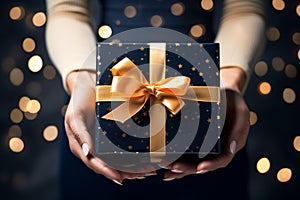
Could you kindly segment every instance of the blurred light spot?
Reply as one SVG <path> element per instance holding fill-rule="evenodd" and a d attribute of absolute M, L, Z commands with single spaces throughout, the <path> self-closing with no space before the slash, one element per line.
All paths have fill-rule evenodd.
<path fill-rule="evenodd" d="M 31 57 L 28 62 L 28 67 L 32 72 L 36 72 L 40 71 L 43 65 L 43 61 L 41 57 L 39 55 L 35 55 Z"/>
<path fill-rule="evenodd" d="M 51 79 L 55 78 L 56 74 L 56 71 L 54 67 L 50 65 L 48 65 L 44 67 L 43 71 L 43 75 L 47 80 L 51 80 Z"/>
<path fill-rule="evenodd" d="M 287 77 L 291 78 L 295 78 L 297 75 L 297 68 L 294 66 L 290 64 L 288 64 L 285 69 L 285 73 Z"/>
<path fill-rule="evenodd" d="M 300 32 L 297 32 L 293 34 L 292 37 L 293 42 L 297 45 L 300 45 Z"/>
<path fill-rule="evenodd" d="M 20 123 L 23 119 L 23 114 L 19 109 L 15 108 L 11 111 L 10 116 L 10 118 L 12 122 L 16 123 Z"/>
<path fill-rule="evenodd" d="M 254 70 L 257 76 L 263 76 L 267 73 L 268 69 L 267 63 L 264 61 L 261 61 L 257 62 L 254 68 Z"/>
<path fill-rule="evenodd" d="M 8 133 L 8 135 L 11 137 L 21 137 L 22 133 L 22 132 L 21 128 L 17 125 L 13 125 L 9 128 Z"/>
<path fill-rule="evenodd" d="M 112 35 L 112 31 L 111 27 L 107 25 L 104 25 L 100 27 L 99 26 L 98 33 L 100 37 L 105 39 L 110 37 Z"/>
<path fill-rule="evenodd" d="M 19 107 L 23 112 L 27 112 L 27 104 L 30 100 L 31 99 L 26 96 L 24 96 L 20 98 L 19 103 Z"/>
<path fill-rule="evenodd" d="M 63 107 L 62 105 L 61 111 L 61 115 L 64 116 L 65 116 L 65 115 L 68 105 L 64 105 Z"/>
<path fill-rule="evenodd" d="M 37 117 L 37 113 L 35 113 L 25 112 L 24 114 L 25 118 L 29 120 L 33 120 Z"/>
<path fill-rule="evenodd" d="M 155 15 L 151 17 L 150 22 L 153 27 L 158 27 L 162 26 L 163 22 L 163 18 L 162 17 L 158 15 Z"/>
<path fill-rule="evenodd" d="M 268 158 L 264 157 L 260 159 L 259 160 L 256 165 L 257 171 L 262 174 L 263 174 L 269 171 L 270 167 L 270 162 Z"/>
<path fill-rule="evenodd" d="M 272 60 L 272 64 L 273 68 L 277 71 L 282 71 L 284 69 L 285 65 L 285 64 L 284 60 L 280 57 L 274 57 Z"/>
<path fill-rule="evenodd" d="M 258 88 L 260 93 L 264 95 L 266 95 L 270 93 L 271 91 L 271 85 L 267 82 L 262 82 L 260 83 Z"/>
<path fill-rule="evenodd" d="M 201 6 L 204 10 L 209 11 L 211 11 L 212 10 L 214 5 L 212 0 L 202 0 L 201 2 Z"/>
<path fill-rule="evenodd" d="M 278 181 L 282 182 L 286 182 L 290 180 L 292 176 L 292 172 L 291 169 L 287 168 L 283 168 L 279 170 L 277 174 L 277 177 Z"/>
<path fill-rule="evenodd" d="M 266 35 L 268 40 L 271 41 L 277 41 L 280 37 L 280 31 L 275 27 L 269 27 L 267 30 Z"/>
<path fill-rule="evenodd" d="M 124 11 L 124 15 L 128 18 L 132 18 L 136 16 L 137 12 L 135 7 L 133 6 L 129 6 L 125 7 Z"/>
<path fill-rule="evenodd" d="M 24 51 L 27 52 L 32 52 L 35 48 L 35 41 L 31 38 L 25 38 L 23 41 L 22 46 Z"/>
<path fill-rule="evenodd" d="M 258 119 L 257 114 L 255 112 L 251 111 L 250 114 L 250 119 L 249 117 L 250 124 L 251 126 L 255 124 L 256 124 L 256 123 Z"/>
<path fill-rule="evenodd" d="M 299 4 L 296 8 L 296 13 L 300 18 L 300 6 Z"/>
<path fill-rule="evenodd" d="M 58 134 L 58 130 L 56 126 L 52 125 L 51 125 L 47 127 L 46 127 L 43 132 L 43 136 L 46 141 L 53 141 L 57 138 Z"/>
<path fill-rule="evenodd" d="M 176 16 L 179 16 L 183 14 L 185 9 L 184 4 L 183 4 L 179 2 L 180 3 L 174 3 L 171 7 L 171 13 Z"/>
<path fill-rule="evenodd" d="M 294 102 L 296 99 L 296 93 L 290 88 L 285 88 L 283 92 L 283 98 L 286 103 L 290 103 L 290 104 Z"/>
<path fill-rule="evenodd" d="M 21 7 L 18 6 L 11 8 L 9 12 L 9 15 L 12 20 L 20 20 L 24 17 L 25 13 L 24 9 Z"/>
<path fill-rule="evenodd" d="M 285 2 L 282 0 L 273 0 L 272 3 L 272 4 L 274 8 L 275 9 L 279 11 L 283 10 L 285 7 Z"/>
<path fill-rule="evenodd" d="M 41 106 L 38 100 L 33 99 L 31 100 L 27 103 L 27 110 L 28 112 L 33 114 L 39 112 L 39 111 L 41 107 Z"/>
<path fill-rule="evenodd" d="M 300 152 L 300 136 L 296 136 L 294 139 L 293 144 L 294 148 L 298 151 Z"/>
<path fill-rule="evenodd" d="M 205 30 L 206 31 L 204 26 L 202 24 L 199 24 L 192 26 L 190 30 L 190 34 L 194 37 L 196 38 L 200 37 L 205 34 Z"/>
<path fill-rule="evenodd" d="M 14 59 L 10 57 L 8 57 L 4 59 L 3 60 L 1 64 L 2 64 L 2 68 L 6 73 L 7 71 L 7 73 L 11 71 L 12 68 L 16 65 Z"/>
<path fill-rule="evenodd" d="M 18 68 L 13 68 L 15 69 L 11 70 L 10 75 L 10 80 L 13 85 L 18 86 L 22 84 L 24 79 L 24 75 L 22 71 Z"/>
<path fill-rule="evenodd" d="M 298 51 L 298 58 L 300 61 L 300 48 Z"/>
<path fill-rule="evenodd" d="M 10 139 L 9 142 L 9 147 L 12 151 L 17 153 L 22 151 L 24 148 L 24 144 L 22 140 L 21 139 L 17 137 L 14 137 Z"/>
<path fill-rule="evenodd" d="M 120 25 L 121 23 L 121 21 L 120 20 L 116 20 L 115 23 L 116 25 Z"/>
<path fill-rule="evenodd" d="M 35 14 L 34 15 L 32 19 L 33 24 L 37 27 L 39 27 L 43 26 L 46 22 L 46 15 L 42 12 L 38 12 Z"/>

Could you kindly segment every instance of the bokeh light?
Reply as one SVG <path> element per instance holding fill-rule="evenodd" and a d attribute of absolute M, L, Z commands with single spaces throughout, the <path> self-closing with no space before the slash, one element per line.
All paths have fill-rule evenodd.
<path fill-rule="evenodd" d="M 267 39 L 270 41 L 274 41 L 273 42 L 278 40 L 280 37 L 280 30 L 279 32 L 278 28 L 274 27 L 269 27 L 266 32 Z"/>
<path fill-rule="evenodd" d="M 25 13 L 24 8 L 19 6 L 14 6 L 16 7 L 11 8 L 9 12 L 9 15 L 12 20 L 20 20 L 24 17 Z"/>
<path fill-rule="evenodd" d="M 12 151 L 18 153 L 22 151 L 23 151 L 24 147 L 24 143 L 21 139 L 17 137 L 14 137 L 10 139 L 9 142 L 9 147 L 11 150 Z"/>
<path fill-rule="evenodd" d="M 112 34 L 112 30 L 110 26 L 106 25 L 102 25 L 100 28 L 99 26 L 98 33 L 100 37 L 105 39 L 110 37 Z"/>
<path fill-rule="evenodd" d="M 32 23 L 35 25 L 33 26 L 39 27 L 43 26 L 46 22 L 46 16 L 44 12 L 38 12 L 34 14 L 32 18 Z"/>
<path fill-rule="evenodd" d="M 198 24 L 193 26 L 192 26 L 190 30 L 190 33 L 193 37 L 198 38 L 205 34 L 205 30 L 206 31 L 204 26 L 202 24 Z"/>
<path fill-rule="evenodd" d="M 277 178 L 279 182 L 287 182 L 291 179 L 292 175 L 292 173 L 291 169 L 287 168 L 283 168 L 279 170 L 277 174 Z"/>
<path fill-rule="evenodd" d="M 129 6 L 125 7 L 124 11 L 124 15 L 128 18 L 132 18 L 136 16 L 137 12 L 135 7 L 133 6 Z"/>
<path fill-rule="evenodd" d="M 283 10 L 285 7 L 285 2 L 282 0 L 272 0 L 272 5 L 274 8 L 275 9 L 279 11 Z"/>
<path fill-rule="evenodd" d="M 16 123 L 20 123 L 23 119 L 23 115 L 22 111 L 16 108 L 14 108 L 10 113 L 10 118 L 12 122 Z"/>
<path fill-rule="evenodd" d="M 297 69 L 294 65 L 288 64 L 285 69 L 285 73 L 287 77 L 291 78 L 295 78 L 297 75 Z"/>
<path fill-rule="evenodd" d="M 298 58 L 300 61 L 300 48 L 298 51 Z"/>
<path fill-rule="evenodd" d="M 251 126 L 255 124 L 256 124 L 256 123 L 258 119 L 257 114 L 255 112 L 251 111 L 250 110 L 250 115 L 249 119 L 250 123 Z"/>
<path fill-rule="evenodd" d="M 282 71 L 284 69 L 285 65 L 285 64 L 284 60 L 280 57 L 274 57 L 272 60 L 272 65 L 274 69 L 274 70 L 278 71 Z"/>
<path fill-rule="evenodd" d="M 37 117 L 37 113 L 34 113 L 26 112 L 25 111 L 24 116 L 27 120 L 33 120 Z"/>
<path fill-rule="evenodd" d="M 297 45 L 300 45 L 300 32 L 297 32 L 293 34 L 292 37 L 293 42 Z"/>
<path fill-rule="evenodd" d="M 270 83 L 266 82 L 261 82 L 258 87 L 258 90 L 260 94 L 265 95 L 269 94 L 271 91 L 271 87 Z"/>
<path fill-rule="evenodd" d="M 295 150 L 300 152 L 300 136 L 296 136 L 293 141 L 293 145 L 295 149 Z"/>
<path fill-rule="evenodd" d="M 53 141 L 57 138 L 58 134 L 58 130 L 56 126 L 52 125 L 48 126 L 44 129 L 43 134 L 43 136 L 45 140 L 51 142 L 49 141 Z"/>
<path fill-rule="evenodd" d="M 23 41 L 22 46 L 24 51 L 29 53 L 33 51 L 34 51 L 36 45 L 34 40 L 31 38 L 25 38 Z"/>
<path fill-rule="evenodd" d="M 162 17 L 158 15 L 155 15 L 151 17 L 150 22 L 153 27 L 158 27 L 162 26 L 164 21 Z"/>
<path fill-rule="evenodd" d="M 282 95 L 285 102 L 290 104 L 294 102 L 296 99 L 296 94 L 293 89 L 289 88 L 285 88 Z"/>
<path fill-rule="evenodd" d="M 300 18 L 300 6 L 299 4 L 296 8 L 296 13 Z"/>
<path fill-rule="evenodd" d="M 20 110 L 24 111 L 22 112 L 27 112 L 27 104 L 30 100 L 30 98 L 26 96 L 24 96 L 20 98 L 19 101 L 19 106 Z"/>
<path fill-rule="evenodd" d="M 31 57 L 28 62 L 28 67 L 32 72 L 36 72 L 40 71 L 43 65 L 43 61 L 41 57 L 39 55 L 35 55 Z"/>
<path fill-rule="evenodd" d="M 258 76 L 264 76 L 268 71 L 268 67 L 266 62 L 264 61 L 261 61 L 257 62 L 254 68 L 255 74 Z"/>
<path fill-rule="evenodd" d="M 212 0 L 201 0 L 201 7 L 205 10 L 207 11 L 211 11 L 213 8 L 214 4 Z"/>
<path fill-rule="evenodd" d="M 8 136 L 11 137 L 21 137 L 22 133 L 22 131 L 20 127 L 21 126 L 16 125 L 12 125 L 9 129 L 8 132 Z"/>
<path fill-rule="evenodd" d="M 48 80 L 54 79 L 56 75 L 56 70 L 53 66 L 49 65 L 48 65 L 44 67 L 43 72 L 43 76 Z"/>
<path fill-rule="evenodd" d="M 30 100 L 27 104 L 27 111 L 30 113 L 34 113 L 32 114 L 39 112 L 39 111 L 41 107 L 41 106 L 38 100 L 34 99 Z"/>
<path fill-rule="evenodd" d="M 11 70 L 10 75 L 10 81 L 13 85 L 18 86 L 22 84 L 24 80 L 24 75 L 22 71 L 18 68 L 15 68 Z"/>
<path fill-rule="evenodd" d="M 262 158 L 260 158 L 257 163 L 256 166 L 258 172 L 262 174 L 267 173 L 269 171 L 271 164 L 270 166 L 270 162 L 268 158 L 264 157 Z"/>
<path fill-rule="evenodd" d="M 175 3 L 172 5 L 170 9 L 172 14 L 176 16 L 179 16 L 183 14 L 185 9 L 185 8 L 184 4 L 183 4 L 179 2 L 180 3 Z"/>

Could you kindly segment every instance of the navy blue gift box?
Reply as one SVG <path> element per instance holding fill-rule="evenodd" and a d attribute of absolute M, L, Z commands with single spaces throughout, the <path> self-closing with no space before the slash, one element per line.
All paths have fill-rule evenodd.
<path fill-rule="evenodd" d="M 184 100 L 185 105 L 180 112 L 174 115 L 166 108 L 166 120 L 165 124 L 166 134 L 165 154 L 175 159 L 187 155 L 198 155 L 202 157 L 208 154 L 220 154 L 220 135 L 221 129 L 220 102 L 207 102 Z M 149 101 L 134 115 L 128 120 L 123 123 L 102 118 L 102 117 L 124 102 L 112 101 L 98 101 L 96 96 L 96 109 L 97 123 L 94 141 L 94 154 L 109 163 L 127 162 L 128 166 L 134 162 L 151 163 L 149 155 L 131 159 L 132 157 L 149 153 L 149 148 L 150 138 L 149 127 L 150 119 L 149 115 L 150 105 Z M 165 47 L 165 62 L 166 65 L 165 78 L 171 77 L 184 76 L 190 77 L 190 86 L 220 86 L 219 69 L 219 45 L 215 43 L 167 43 Z M 97 55 L 96 86 L 111 85 L 113 77 L 111 69 L 124 58 L 130 59 L 142 72 L 147 80 L 149 77 L 149 56 L 150 48 L 148 43 L 97 43 Z M 210 133 L 210 141 L 214 144 L 205 144 L 213 148 L 200 148 Z"/>

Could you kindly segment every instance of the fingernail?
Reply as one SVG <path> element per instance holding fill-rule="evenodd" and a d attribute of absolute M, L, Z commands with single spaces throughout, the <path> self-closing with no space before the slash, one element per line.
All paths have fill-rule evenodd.
<path fill-rule="evenodd" d="M 124 185 L 122 183 L 116 180 L 111 180 L 114 182 L 119 185 Z"/>
<path fill-rule="evenodd" d="M 201 171 L 197 171 L 196 174 L 203 174 L 209 171 L 207 170 L 199 170 Z"/>
<path fill-rule="evenodd" d="M 231 140 L 233 141 L 230 143 L 230 150 L 232 154 L 234 154 L 236 150 L 236 144 L 237 144 L 235 140 Z"/>
<path fill-rule="evenodd" d="M 82 150 L 85 157 L 89 154 L 89 145 L 87 143 L 83 143 L 82 146 Z"/>
<path fill-rule="evenodd" d="M 170 170 L 174 173 L 183 173 L 183 171 L 176 169 L 175 169 Z"/>
<path fill-rule="evenodd" d="M 167 178 L 163 179 L 163 181 L 171 181 L 175 179 L 176 178 Z"/>
<path fill-rule="evenodd" d="M 163 169 L 168 169 L 168 167 L 158 164 L 159 167 Z"/>
<path fill-rule="evenodd" d="M 138 179 L 143 179 L 147 178 L 143 176 L 141 177 L 135 177 Z"/>
<path fill-rule="evenodd" d="M 144 175 L 146 176 L 150 176 L 157 175 L 156 171 L 154 174 L 154 172 L 152 173 L 148 173 Z"/>

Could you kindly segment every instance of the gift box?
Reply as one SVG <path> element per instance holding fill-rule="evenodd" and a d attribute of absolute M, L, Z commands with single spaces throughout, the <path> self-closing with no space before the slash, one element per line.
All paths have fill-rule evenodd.
<path fill-rule="evenodd" d="M 182 157 L 193 157 L 200 158 L 206 155 L 220 153 L 220 137 L 221 128 L 220 104 L 219 52 L 219 45 L 214 43 L 97 43 L 96 95 L 96 130 L 94 138 L 94 155 L 99 157 L 114 168 L 125 168 L 145 164 L 158 163 L 164 161 L 172 162 Z"/>

